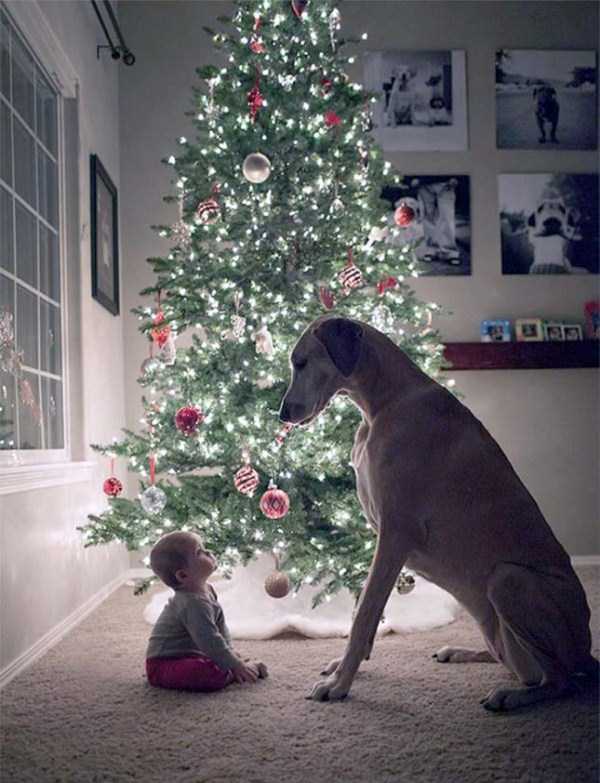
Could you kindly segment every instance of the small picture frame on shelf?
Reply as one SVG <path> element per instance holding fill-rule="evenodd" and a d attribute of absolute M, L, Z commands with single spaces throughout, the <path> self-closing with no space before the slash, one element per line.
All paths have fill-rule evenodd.
<path fill-rule="evenodd" d="M 583 331 L 581 325 L 575 324 L 563 324 L 564 341 L 583 340 Z"/>
<path fill-rule="evenodd" d="M 485 320 L 481 322 L 480 335 L 481 333 L 481 342 L 510 342 L 511 338 L 510 327 L 510 321 L 502 319 L 495 319 L 493 320 Z"/>
<path fill-rule="evenodd" d="M 585 302 L 584 308 L 585 322 L 585 333 L 587 338 L 599 340 L 600 338 L 600 301 L 596 300 Z"/>
<path fill-rule="evenodd" d="M 564 328 L 563 324 L 559 323 L 552 322 L 544 323 L 544 336 L 545 340 L 550 341 L 564 341 L 565 338 L 564 333 Z"/>
<path fill-rule="evenodd" d="M 544 341 L 543 322 L 541 318 L 521 318 L 515 320 L 515 333 L 517 341 Z"/>

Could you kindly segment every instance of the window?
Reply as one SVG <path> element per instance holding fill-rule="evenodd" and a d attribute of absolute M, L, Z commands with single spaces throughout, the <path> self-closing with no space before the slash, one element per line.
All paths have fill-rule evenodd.
<path fill-rule="evenodd" d="M 0 450 L 8 450 L 21 457 L 34 452 L 36 458 L 48 461 L 65 455 L 64 377 L 63 338 L 64 309 L 61 274 L 60 188 L 61 174 L 59 149 L 60 107 L 59 95 L 19 32 L 0 5 Z"/>

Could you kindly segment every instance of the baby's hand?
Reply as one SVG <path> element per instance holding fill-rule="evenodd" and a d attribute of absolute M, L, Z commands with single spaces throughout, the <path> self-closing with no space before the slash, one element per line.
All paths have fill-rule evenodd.
<path fill-rule="evenodd" d="M 240 664 L 232 669 L 233 676 L 235 681 L 241 684 L 247 682 L 252 683 L 256 682 L 259 676 L 257 669 L 251 664 L 240 662 Z"/>

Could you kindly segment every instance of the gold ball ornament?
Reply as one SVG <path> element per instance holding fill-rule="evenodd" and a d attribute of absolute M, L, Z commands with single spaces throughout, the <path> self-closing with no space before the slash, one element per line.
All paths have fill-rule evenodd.
<path fill-rule="evenodd" d="M 245 178 L 252 184 L 260 184 L 266 181 L 269 177 L 271 173 L 271 163 L 267 157 L 261 153 L 252 153 L 247 156 L 243 162 L 242 171 Z"/>
<path fill-rule="evenodd" d="M 286 573 L 278 571 L 274 571 L 265 578 L 264 588 L 268 595 L 274 598 L 284 598 L 289 592 L 291 587 L 289 578 Z"/>

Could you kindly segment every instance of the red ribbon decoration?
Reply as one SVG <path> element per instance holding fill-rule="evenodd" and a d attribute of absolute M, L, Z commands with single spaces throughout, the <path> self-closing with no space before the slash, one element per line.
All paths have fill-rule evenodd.
<path fill-rule="evenodd" d="M 151 485 L 155 485 L 155 478 L 156 460 L 155 455 L 151 454 L 149 458 L 150 476 L 150 481 Z"/>
<path fill-rule="evenodd" d="M 391 288 L 395 288 L 398 284 L 397 278 L 390 276 L 383 279 L 377 283 L 377 290 L 379 295 L 383 295 L 387 289 Z"/>

